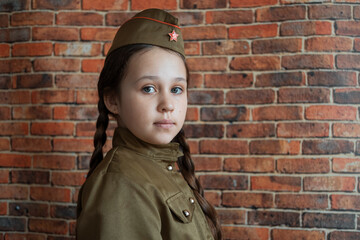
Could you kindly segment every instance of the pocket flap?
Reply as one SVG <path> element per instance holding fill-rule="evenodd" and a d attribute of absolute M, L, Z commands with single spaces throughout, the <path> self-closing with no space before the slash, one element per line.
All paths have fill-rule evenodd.
<path fill-rule="evenodd" d="M 188 197 L 186 197 L 184 193 L 180 192 L 166 200 L 166 202 L 169 207 L 171 211 L 178 219 L 184 223 L 188 223 L 192 221 L 193 214 L 195 209 L 195 204 L 194 204 L 190 202 Z"/>

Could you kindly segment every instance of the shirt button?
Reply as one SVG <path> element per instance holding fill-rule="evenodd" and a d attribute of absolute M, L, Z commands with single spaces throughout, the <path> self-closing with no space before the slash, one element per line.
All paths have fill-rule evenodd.
<path fill-rule="evenodd" d="M 195 202 L 193 198 L 190 198 L 189 200 L 191 204 L 195 204 L 193 203 Z"/>
<path fill-rule="evenodd" d="M 190 215 L 189 211 L 188 210 L 184 210 L 183 213 L 185 217 L 189 217 Z"/>
<path fill-rule="evenodd" d="M 173 169 L 172 165 L 168 165 L 167 168 L 168 171 L 172 171 Z"/>

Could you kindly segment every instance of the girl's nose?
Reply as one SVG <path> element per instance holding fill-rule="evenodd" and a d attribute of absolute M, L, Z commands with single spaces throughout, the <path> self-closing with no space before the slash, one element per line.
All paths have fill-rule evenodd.
<path fill-rule="evenodd" d="M 158 106 L 158 111 L 161 112 L 166 112 L 173 111 L 174 109 L 174 105 L 171 100 L 167 97 L 164 96 Z"/>

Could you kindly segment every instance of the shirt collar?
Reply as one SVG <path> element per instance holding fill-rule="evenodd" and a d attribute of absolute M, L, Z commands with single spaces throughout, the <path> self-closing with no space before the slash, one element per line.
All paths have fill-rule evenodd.
<path fill-rule="evenodd" d="M 119 127 L 115 129 L 113 139 L 113 147 L 117 146 L 121 146 L 134 151 L 140 154 L 155 160 L 160 160 L 164 161 L 173 162 L 177 161 L 178 157 L 184 156 L 179 146 L 179 143 L 173 142 L 166 144 L 160 144 L 156 145 L 145 142 L 138 138 L 134 135 L 126 128 Z"/>

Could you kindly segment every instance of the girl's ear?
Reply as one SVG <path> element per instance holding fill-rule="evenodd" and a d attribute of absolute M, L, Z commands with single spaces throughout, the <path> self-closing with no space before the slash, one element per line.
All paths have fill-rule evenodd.
<path fill-rule="evenodd" d="M 119 102 L 115 95 L 108 92 L 109 93 L 104 93 L 104 102 L 106 107 L 109 111 L 115 115 L 118 115 L 119 113 Z"/>

